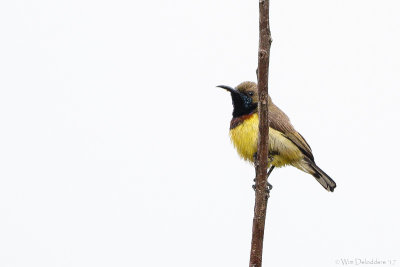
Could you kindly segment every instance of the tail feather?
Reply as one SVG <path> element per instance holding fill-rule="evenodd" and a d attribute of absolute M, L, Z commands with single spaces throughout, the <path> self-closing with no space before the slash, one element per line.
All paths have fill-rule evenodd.
<path fill-rule="evenodd" d="M 327 191 L 332 192 L 333 192 L 336 187 L 336 184 L 333 179 L 332 179 L 311 160 L 307 159 L 305 159 L 303 163 L 299 166 L 301 170 L 302 170 L 312 175 Z"/>
<path fill-rule="evenodd" d="M 336 184 L 333 179 L 332 179 L 322 170 L 314 163 L 310 165 L 311 167 L 315 172 L 313 173 L 311 173 L 322 186 L 327 190 L 331 192 L 333 192 L 336 187 Z"/>

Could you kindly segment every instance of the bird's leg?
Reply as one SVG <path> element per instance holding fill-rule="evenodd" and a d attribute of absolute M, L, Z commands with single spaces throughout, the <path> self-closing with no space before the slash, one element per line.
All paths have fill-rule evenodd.
<path fill-rule="evenodd" d="M 269 191 L 272 190 L 273 187 L 272 184 L 269 183 L 268 180 L 269 177 L 275 167 L 275 166 L 272 165 L 268 171 L 267 174 L 267 188 Z"/>
<path fill-rule="evenodd" d="M 267 177 L 268 179 L 270 175 L 275 167 L 276 166 L 271 166 L 267 173 Z M 273 187 L 272 184 L 269 183 L 267 179 L 267 188 L 268 190 L 272 190 Z M 252 185 L 252 187 L 255 191 L 255 185 Z M 256 179 L 256 178 L 254 178 L 253 180 L 255 183 Z"/>
<path fill-rule="evenodd" d="M 271 165 L 270 169 L 267 172 L 267 186 L 268 194 L 270 190 L 272 190 L 273 187 L 272 184 L 269 183 L 268 180 L 269 177 L 275 167 L 274 165 Z M 272 163 L 274 159 L 273 155 L 269 154 L 268 157 L 269 164 L 270 163 Z"/>
<path fill-rule="evenodd" d="M 267 174 L 267 189 L 266 189 L 269 196 L 270 189 L 271 191 L 273 187 L 272 184 L 269 183 L 268 180 L 269 177 L 275 167 L 275 166 L 272 165 L 268 171 Z M 273 160 L 273 156 L 269 155 L 268 159 L 270 164 Z M 256 188 L 256 184 L 252 185 L 252 187 L 255 191 Z M 257 156 L 255 152 L 254 157 L 255 160 Z M 253 181 L 255 182 L 256 180 L 256 178 L 254 178 Z"/>

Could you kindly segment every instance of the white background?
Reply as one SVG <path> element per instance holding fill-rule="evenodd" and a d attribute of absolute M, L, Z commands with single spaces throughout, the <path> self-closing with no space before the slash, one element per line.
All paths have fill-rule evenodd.
<path fill-rule="evenodd" d="M 3 0 L 0 4 L 0 267 L 118 266 L 248 266 L 254 199 L 252 187 L 254 168 L 239 159 L 227 136 L 232 109 L 230 95 L 215 86 L 221 84 L 234 86 L 244 80 L 255 80 L 258 42 L 258 1 L 175 1 Z M 271 23 L 273 39 L 270 78 L 270 93 L 275 103 L 289 115 L 293 123 L 311 145 L 317 162 L 338 184 L 335 193 L 327 193 L 311 176 L 290 167 L 274 171 L 270 181 L 274 186 L 268 208 L 264 260 L 266 266 L 339 266 L 336 260 L 362 258 L 383 260 L 396 259 L 400 266 L 399 164 L 400 34 L 399 1 L 345 0 L 299 0 L 275 1 L 271 2 Z"/>

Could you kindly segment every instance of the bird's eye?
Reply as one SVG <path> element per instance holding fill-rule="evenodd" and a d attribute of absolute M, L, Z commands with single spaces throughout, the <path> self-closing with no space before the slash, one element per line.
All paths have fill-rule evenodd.
<path fill-rule="evenodd" d="M 250 92 L 252 91 L 248 92 L 249 97 L 250 96 L 253 96 L 254 94 L 254 92 Z"/>

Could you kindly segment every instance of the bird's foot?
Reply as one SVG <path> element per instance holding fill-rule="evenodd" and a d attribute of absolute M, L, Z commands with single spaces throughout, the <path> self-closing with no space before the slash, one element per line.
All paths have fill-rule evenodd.
<path fill-rule="evenodd" d="M 272 190 L 273 187 L 272 184 L 270 184 L 267 180 L 267 188 L 268 190 Z M 256 186 L 255 184 L 251 186 L 253 187 L 252 188 L 255 190 Z M 255 183 L 256 180 L 256 178 L 254 178 L 253 180 Z"/>
<path fill-rule="evenodd" d="M 270 192 L 271 191 L 273 187 L 272 184 L 270 184 L 267 180 L 266 193 L 266 200 L 269 198 Z M 256 185 L 254 185 L 256 184 L 252 185 L 253 190 L 255 191 L 256 189 Z M 256 178 L 255 180 L 255 177 L 253 181 L 255 182 Z"/>
<path fill-rule="evenodd" d="M 267 189 L 268 191 L 272 190 L 273 187 L 272 184 L 270 184 L 267 180 Z"/>
<path fill-rule="evenodd" d="M 274 159 L 273 155 L 268 155 L 268 163 L 272 163 L 274 160 Z"/>
<path fill-rule="evenodd" d="M 274 160 L 274 159 L 273 155 L 269 154 L 268 157 L 268 164 L 271 164 Z M 257 160 L 257 152 L 253 154 L 253 162 L 256 162 Z"/>

